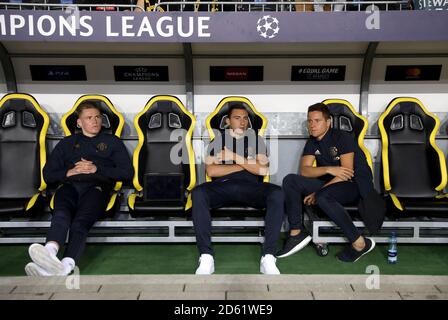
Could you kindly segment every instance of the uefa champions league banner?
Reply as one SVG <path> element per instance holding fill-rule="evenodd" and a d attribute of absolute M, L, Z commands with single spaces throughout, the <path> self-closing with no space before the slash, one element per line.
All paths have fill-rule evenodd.
<path fill-rule="evenodd" d="M 225 13 L 174 13 L 90 12 L 74 10 L 56 11 L 30 11 L 0 10 L 0 41 L 76 41 L 87 42 L 91 41 L 102 42 L 313 42 L 360 41 L 439 41 L 448 40 L 448 11 L 402 11 L 388 12 L 382 11 L 318 13 L 277 12 Z"/>

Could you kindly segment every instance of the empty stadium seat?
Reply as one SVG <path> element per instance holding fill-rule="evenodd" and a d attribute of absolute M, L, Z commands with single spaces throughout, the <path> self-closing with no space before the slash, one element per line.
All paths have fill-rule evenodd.
<path fill-rule="evenodd" d="M 267 119 L 260 113 L 256 109 L 249 99 L 244 97 L 230 96 L 221 100 L 216 108 L 206 119 L 206 127 L 208 131 L 210 139 L 210 142 L 214 140 L 217 133 L 224 134 L 224 130 L 226 129 L 226 119 L 229 108 L 234 104 L 242 104 L 248 112 L 249 116 L 249 127 L 247 128 L 254 130 L 259 136 L 263 136 L 267 126 Z M 224 207 L 213 210 L 213 215 L 225 215 L 233 213 L 244 212 L 245 216 L 264 216 L 264 210 L 248 207 Z M 260 181 L 269 182 L 269 174 L 263 177 L 260 177 Z M 208 182 L 213 180 L 206 173 L 206 179 Z"/>
<path fill-rule="evenodd" d="M 124 118 L 115 108 L 111 102 L 107 97 L 100 95 L 84 95 L 77 100 L 72 109 L 63 116 L 61 120 L 61 124 L 64 131 L 65 136 L 69 136 L 83 131 L 78 127 L 77 122 L 78 117 L 75 111 L 78 106 L 82 103 L 88 102 L 96 106 L 101 110 L 102 116 L 102 132 L 113 134 L 120 139 L 124 124 Z M 122 182 L 118 181 L 115 185 L 105 212 L 109 211 L 115 206 L 118 193 L 122 186 Z M 50 204 L 50 208 L 54 209 L 54 195 Z"/>
<path fill-rule="evenodd" d="M 403 97 L 393 99 L 379 119 L 378 124 L 380 131 L 382 143 L 382 165 L 384 189 L 389 194 L 394 205 L 397 209 L 404 211 L 448 212 L 448 199 L 444 198 L 443 190 L 447 184 L 447 171 L 445 158 L 443 153 L 436 144 L 435 137 L 440 126 L 440 121 L 434 114 L 428 111 L 418 99 L 414 98 Z"/>
<path fill-rule="evenodd" d="M 133 184 L 136 191 L 129 196 L 128 203 L 132 216 L 151 215 L 183 215 L 184 211 L 191 207 L 190 192 L 196 184 L 196 175 L 194 154 L 192 144 L 192 133 L 197 119 L 187 110 L 178 98 L 171 96 L 155 96 L 149 100 L 145 107 L 134 119 L 134 123 L 138 136 L 138 143 L 133 156 L 134 175 Z"/>
<path fill-rule="evenodd" d="M 27 94 L 13 93 L 4 96 L 0 102 L 0 117 L 1 121 L 0 134 L 0 214 L 14 214 L 24 212 L 30 212 L 39 207 L 37 204 L 46 189 L 46 184 L 43 178 L 43 168 L 46 162 L 46 134 L 50 121 L 48 116 L 33 97 Z"/>

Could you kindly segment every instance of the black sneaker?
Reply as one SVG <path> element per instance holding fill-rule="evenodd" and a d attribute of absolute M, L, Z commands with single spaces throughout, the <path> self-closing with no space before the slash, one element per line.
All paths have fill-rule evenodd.
<path fill-rule="evenodd" d="M 276 254 L 277 259 L 278 258 L 282 258 L 287 257 L 297 252 L 305 247 L 312 239 L 312 237 L 307 233 L 303 231 L 298 235 L 294 236 L 289 236 L 284 245 L 283 249 Z"/>
<path fill-rule="evenodd" d="M 373 250 L 375 246 L 375 242 L 371 239 L 369 238 L 365 238 L 365 242 L 366 244 L 363 250 L 359 251 L 355 250 L 350 243 L 344 250 L 337 254 L 337 258 L 341 261 L 346 262 L 355 262 L 361 258 L 364 255 Z"/>

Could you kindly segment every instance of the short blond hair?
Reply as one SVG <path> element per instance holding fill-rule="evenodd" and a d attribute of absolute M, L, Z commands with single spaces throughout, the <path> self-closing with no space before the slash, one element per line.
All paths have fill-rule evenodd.
<path fill-rule="evenodd" d="M 83 102 L 77 107 L 75 112 L 78 117 L 79 118 L 83 111 L 87 109 L 94 109 L 98 110 L 101 115 L 101 111 L 99 107 L 94 104 L 90 102 Z"/>

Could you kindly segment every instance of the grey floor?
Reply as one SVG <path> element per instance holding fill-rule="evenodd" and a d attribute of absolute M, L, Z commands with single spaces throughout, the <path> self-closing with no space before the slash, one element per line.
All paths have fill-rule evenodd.
<path fill-rule="evenodd" d="M 89 300 L 93 299 L 132 300 L 279 300 L 320 300 L 335 299 L 342 300 L 361 299 L 373 300 L 377 299 L 386 300 L 419 299 L 448 299 L 448 276 L 397 276 L 385 275 L 375 276 L 367 275 L 281 275 L 277 276 L 255 275 L 218 275 L 206 276 L 184 275 L 138 275 L 76 276 L 47 278 L 29 277 L 0 277 L 0 300 L 15 299 L 21 300 L 25 299 L 62 300 L 75 299 Z"/>

